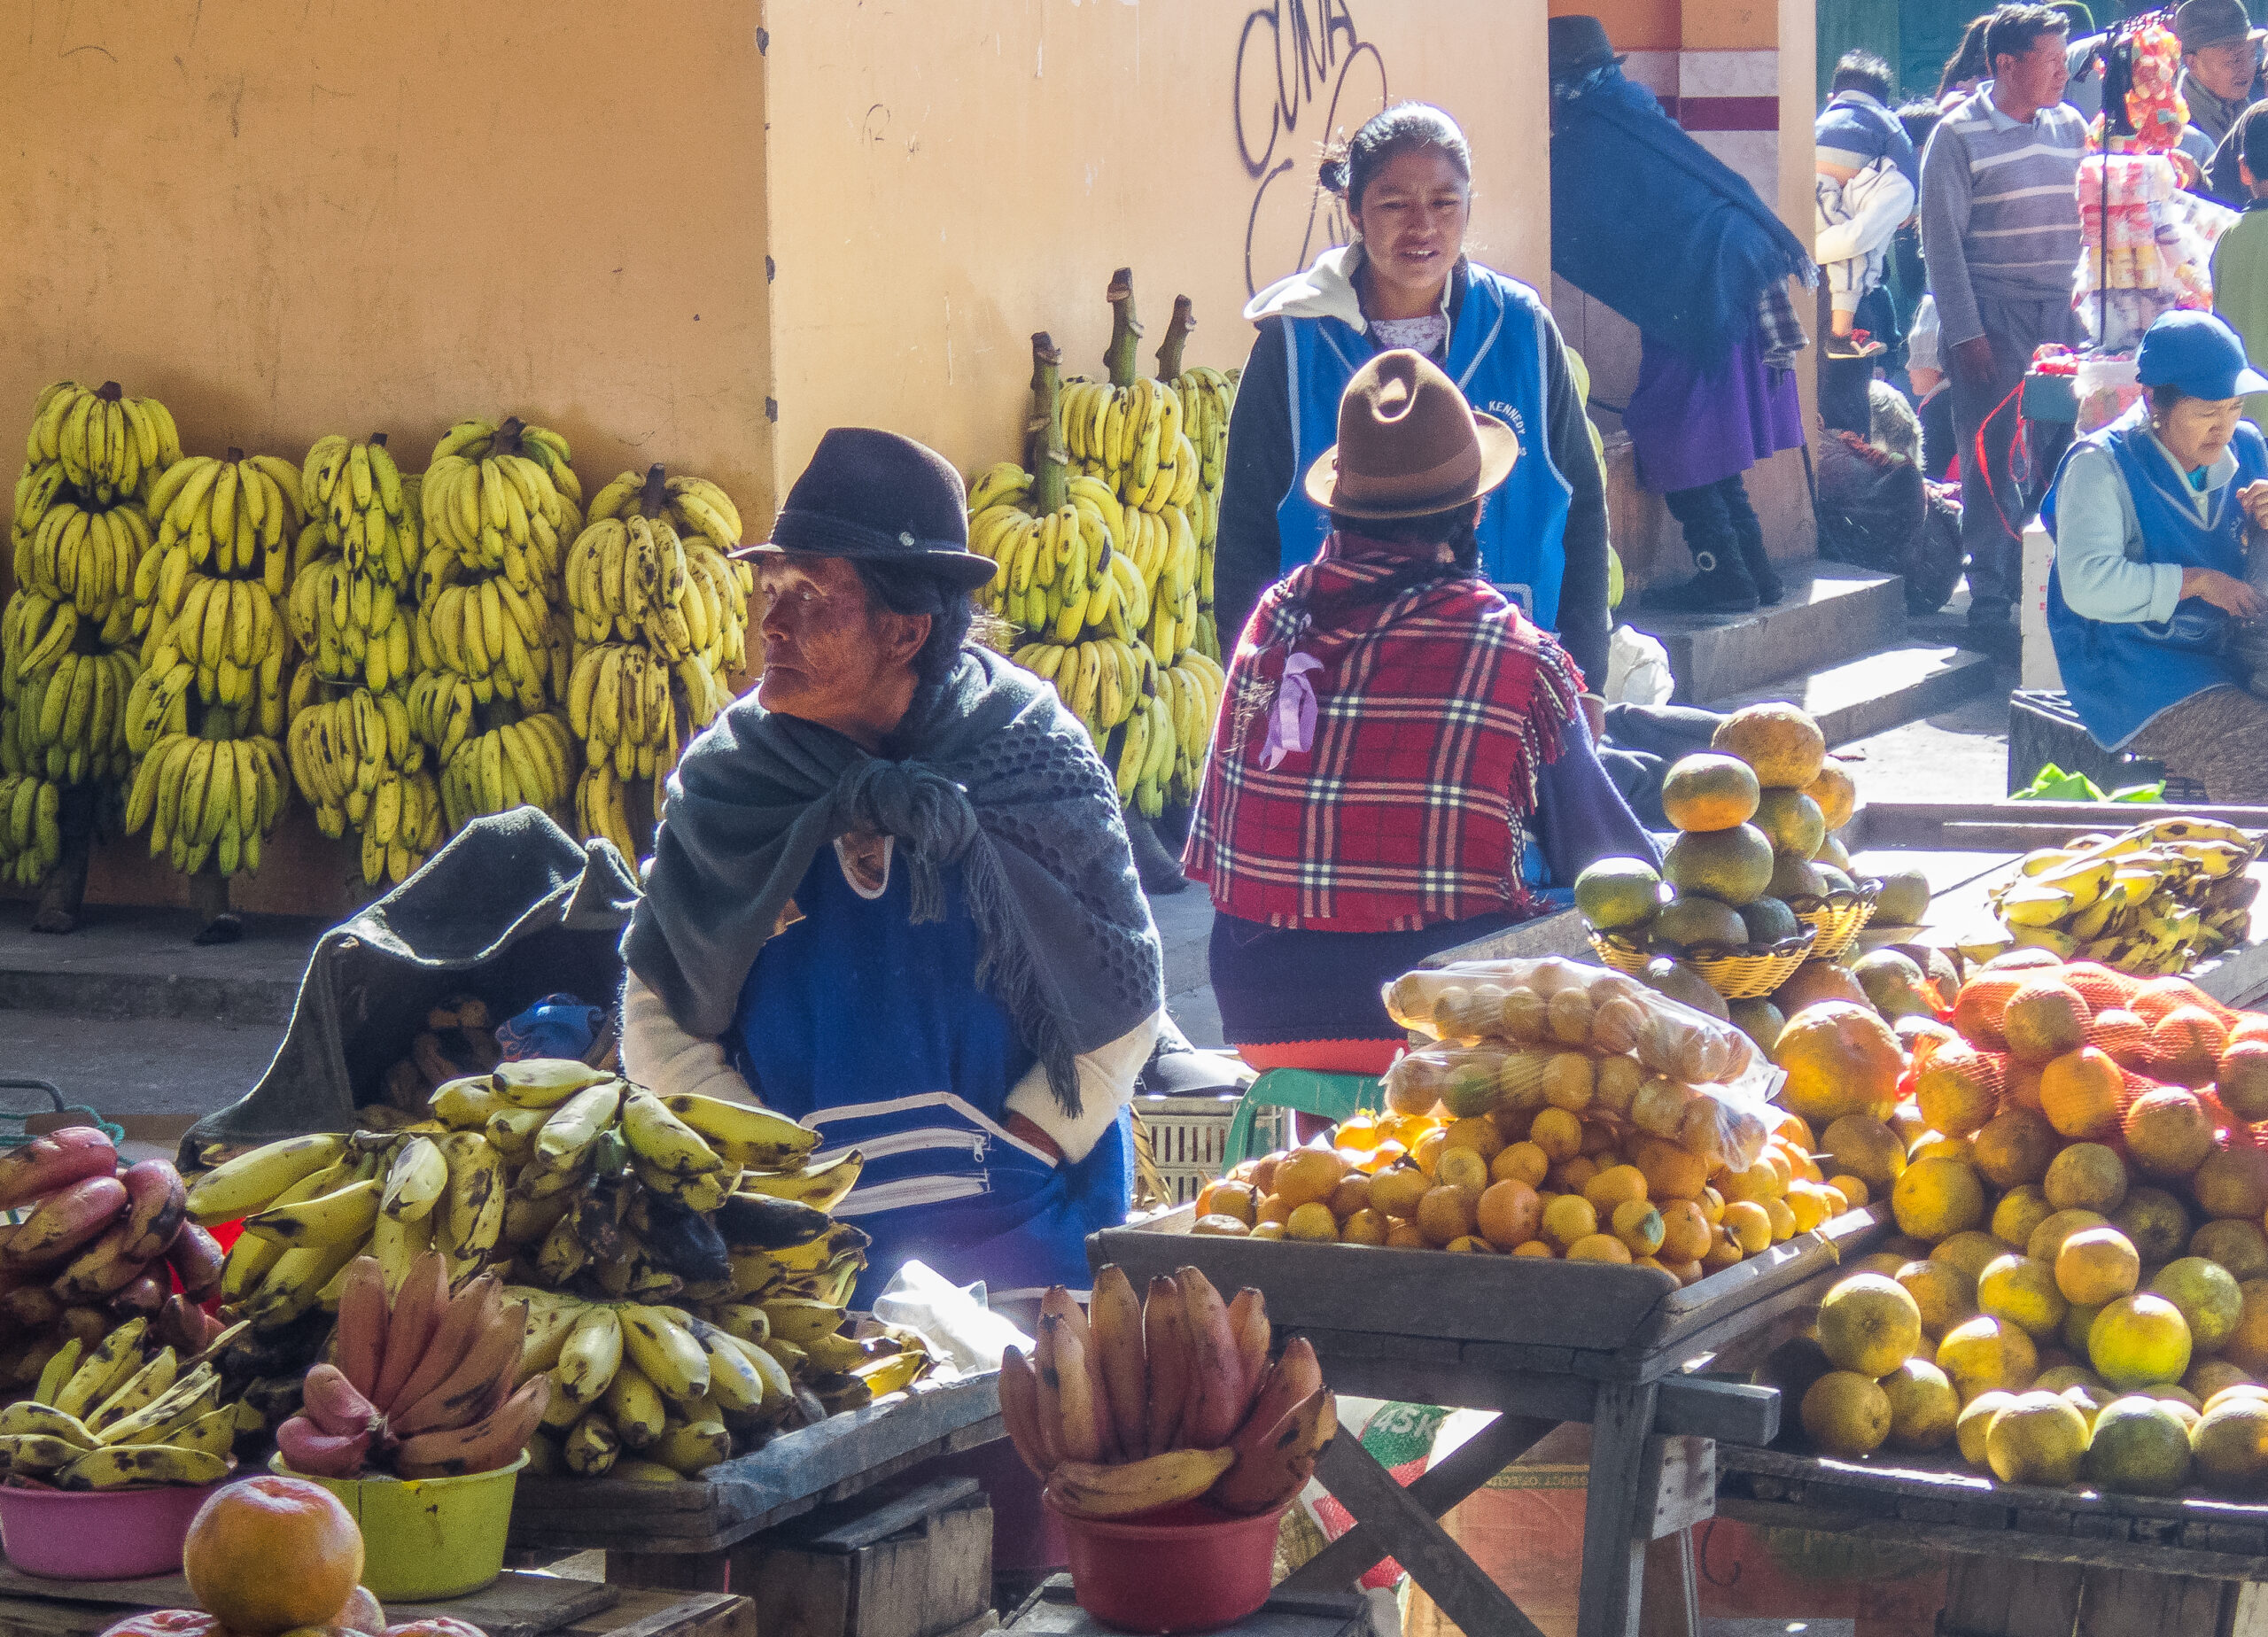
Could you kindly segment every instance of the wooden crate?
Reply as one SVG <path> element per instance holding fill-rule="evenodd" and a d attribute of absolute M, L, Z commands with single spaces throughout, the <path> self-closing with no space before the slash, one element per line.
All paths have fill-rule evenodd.
<path fill-rule="evenodd" d="M 948 1381 L 925 1381 L 906 1393 L 776 1438 L 764 1447 L 711 1467 L 698 1479 L 664 1486 L 616 1479 L 521 1477 L 514 1501 L 509 1541 L 515 1549 L 608 1550 L 610 1581 L 617 1579 L 617 1559 L 687 1558 L 679 1570 L 623 1568 L 631 1583 L 721 1590 L 724 1552 L 738 1542 L 832 1501 L 844 1499 L 934 1456 L 971 1449 L 1005 1436 L 998 1416 L 997 1374 L 987 1374 Z"/>
<path fill-rule="evenodd" d="M 1682 1289 L 1649 1268 L 1506 1256 L 1453 1257 L 1439 1252 L 1192 1236 L 1189 1206 L 1090 1237 L 1091 1264 L 1116 1263 L 1142 1288 L 1148 1277 L 1194 1264 L 1227 1292 L 1248 1285 L 1262 1290 L 1276 1329 L 1308 1336 L 1325 1359 L 1375 1355 L 1379 1342 L 1396 1361 L 1577 1376 L 1595 1381 L 1652 1382 L 1803 1301 L 1808 1282 L 1885 1231 L 1886 1207 L 1877 1206 L 1846 1214 Z"/>
<path fill-rule="evenodd" d="M 649 1592 L 536 1573 L 508 1571 L 490 1587 L 464 1597 L 432 1604 L 394 1603 L 385 1610 L 392 1622 L 441 1615 L 470 1622 L 491 1637 L 757 1637 L 754 1605 L 744 1596 Z M 72 1582 L 41 1579 L 0 1563 L 0 1637 L 92 1637 L 131 1614 L 153 1609 L 196 1607 L 185 1579 L 177 1574 L 127 1581 Z"/>
<path fill-rule="evenodd" d="M 986 1616 L 991 1606 L 992 1517 L 988 1500 L 974 1478 L 940 1479 L 876 1504 L 872 1495 L 814 1512 L 748 1544 L 734 1556 L 734 1584 L 754 1601 L 762 1637 L 944 1637 Z"/>

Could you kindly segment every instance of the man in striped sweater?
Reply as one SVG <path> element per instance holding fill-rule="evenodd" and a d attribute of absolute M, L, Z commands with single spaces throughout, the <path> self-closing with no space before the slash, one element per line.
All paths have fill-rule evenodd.
<path fill-rule="evenodd" d="M 2046 343 L 2077 344 L 2070 291 L 2081 244 L 2075 180 L 2086 140 L 2081 115 L 2061 101 L 2066 80 L 2066 19 L 2049 6 L 2008 4 L 1992 14 L 1984 40 L 1993 77 L 1946 114 L 1930 141 L 1922 163 L 1920 215 L 1922 244 L 1952 384 L 1953 412 L 1963 475 L 1963 541 L 1969 558 L 1970 625 L 1987 650 L 2013 655 L 2010 610 L 2021 591 L 2019 533 L 2028 509 L 2009 470 L 2016 405 L 1992 413 L 2018 389 L 2035 348 Z"/>

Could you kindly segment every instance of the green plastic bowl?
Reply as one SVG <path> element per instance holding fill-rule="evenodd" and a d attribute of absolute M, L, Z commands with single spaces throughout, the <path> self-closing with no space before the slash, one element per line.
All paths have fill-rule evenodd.
<path fill-rule="evenodd" d="M 403 1479 L 384 1476 L 341 1479 L 297 1473 L 277 1455 L 269 1461 L 272 1471 L 319 1484 L 338 1497 L 361 1529 L 366 1552 L 361 1584 L 382 1602 L 430 1602 L 468 1594 L 493 1582 L 501 1575 L 517 1473 L 529 1459 L 524 1452 L 509 1467 L 447 1479 Z"/>

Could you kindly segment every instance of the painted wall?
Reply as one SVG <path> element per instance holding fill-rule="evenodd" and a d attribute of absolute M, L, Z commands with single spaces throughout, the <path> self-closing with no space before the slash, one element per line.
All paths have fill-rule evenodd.
<path fill-rule="evenodd" d="M 1031 332 L 1050 331 L 1071 368 L 1098 374 L 1111 318 L 1102 293 L 1115 267 L 1131 265 L 1150 356 L 1177 293 L 1192 297 L 1199 323 L 1188 357 L 1225 367 L 1244 361 L 1252 332 L 1239 314 L 1250 291 L 1303 266 L 1332 239 L 1331 223 L 1311 216 L 1315 163 L 1327 137 L 1349 133 L 1389 98 L 1438 101 L 1462 121 L 1476 152 L 1475 248 L 1493 265 L 1534 283 L 1549 276 L 1543 0 L 1429 0 L 1423 7 L 1344 0 L 958 0 L 951 5 L 773 0 L 766 5 L 780 459 L 788 482 L 828 425 L 881 423 L 927 440 L 969 468 L 1020 452 Z"/>

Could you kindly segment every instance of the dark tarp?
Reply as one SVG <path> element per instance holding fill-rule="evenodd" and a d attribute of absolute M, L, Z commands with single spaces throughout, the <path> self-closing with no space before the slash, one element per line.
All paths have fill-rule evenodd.
<path fill-rule="evenodd" d="M 475 819 L 400 887 L 322 937 L 311 955 L 284 1042 L 260 1082 L 240 1100 L 198 1121 L 181 1143 L 181 1162 L 189 1166 L 206 1144 L 251 1144 L 295 1134 L 352 1129 L 356 1106 L 383 1100 L 379 1082 L 390 1066 L 407 1054 L 430 1009 L 452 993 L 478 992 L 500 1020 L 553 992 L 566 991 L 611 1011 L 622 983 L 617 943 L 639 894 L 637 878 L 609 842 L 578 843 L 543 813 L 524 807 L 506 815 Z"/>

